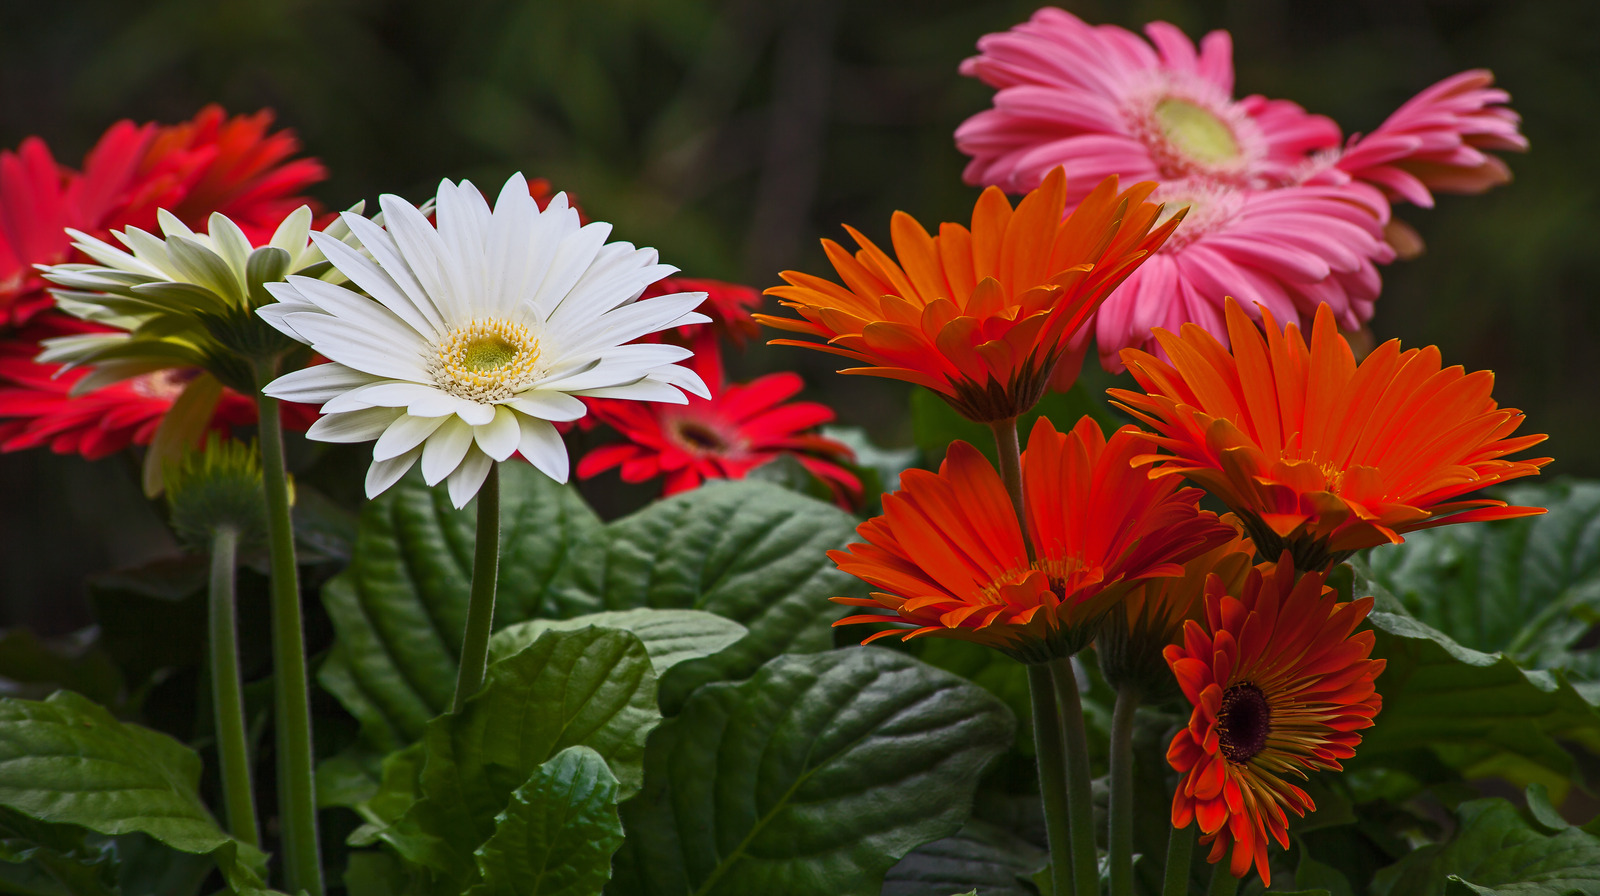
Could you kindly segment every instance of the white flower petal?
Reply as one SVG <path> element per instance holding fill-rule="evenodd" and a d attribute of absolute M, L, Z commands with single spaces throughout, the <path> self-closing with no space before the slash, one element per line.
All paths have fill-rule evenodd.
<path fill-rule="evenodd" d="M 519 416 L 518 421 L 522 437 L 517 451 L 538 469 L 558 483 L 566 483 L 569 473 L 569 461 L 565 445 L 559 434 L 549 422 L 531 417 Z"/>
<path fill-rule="evenodd" d="M 490 423 L 473 427 L 475 442 L 482 451 L 495 461 L 504 461 L 516 451 L 520 441 L 520 430 L 517 420 L 517 416 L 509 407 L 501 406 L 495 408 Z"/>
<path fill-rule="evenodd" d="M 402 415 L 387 428 L 374 445 L 373 454 L 375 460 L 388 460 L 408 453 L 419 446 L 430 436 L 449 418 L 445 417 L 419 417 L 408 415 Z"/>
<path fill-rule="evenodd" d="M 595 222 L 584 226 L 574 233 L 569 234 L 562 239 L 533 301 L 547 319 L 555 315 L 573 287 L 583 275 L 611 232 L 611 225 L 603 222 Z"/>
<path fill-rule="evenodd" d="M 360 242 L 363 249 L 371 255 L 383 272 L 430 323 L 436 332 L 443 332 L 449 329 L 440 310 L 405 262 L 391 235 L 372 221 L 360 216 L 347 213 L 340 218 Z M 344 271 L 341 266 L 342 271 L 354 281 L 366 288 L 350 271 Z"/>
<path fill-rule="evenodd" d="M 319 418 L 305 433 L 308 438 L 319 441 L 345 443 L 368 441 L 376 438 L 402 413 L 396 410 L 384 408 L 369 408 L 345 413 L 326 415 Z"/>
<path fill-rule="evenodd" d="M 668 365 L 649 371 L 648 378 L 672 385 L 705 399 L 710 399 L 711 395 L 707 385 L 696 372 L 688 368 L 676 365 Z"/>
<path fill-rule="evenodd" d="M 264 388 L 263 392 L 269 396 L 287 401 L 310 404 L 321 404 L 332 400 L 348 391 L 373 383 L 374 379 L 372 375 L 346 367 L 335 362 L 316 365 L 286 374 L 278 378 Z"/>
<path fill-rule="evenodd" d="M 355 329 L 365 332 L 368 337 L 387 343 L 394 353 L 409 353 L 425 356 L 433 347 L 435 340 L 426 338 L 413 326 L 383 304 L 346 288 L 313 278 L 291 275 L 288 279 L 299 291 L 302 298 Z"/>
<path fill-rule="evenodd" d="M 674 404 L 687 404 L 687 398 L 677 388 L 647 377 L 631 383 L 614 386 L 583 390 L 575 393 L 586 397 L 640 400 Z"/>
<path fill-rule="evenodd" d="M 412 404 L 428 402 L 434 394 L 442 394 L 439 390 L 431 386 L 416 383 L 386 379 L 373 381 L 350 390 L 327 402 L 322 409 L 322 413 L 340 413 L 370 407 L 407 408 Z M 426 414 L 416 416 L 439 416 Z"/>
<path fill-rule="evenodd" d="M 405 288 L 382 267 L 342 241 L 318 232 L 311 237 L 331 263 L 354 284 L 406 322 L 412 329 L 434 340 L 443 335 L 446 329 L 430 301 L 415 301 Z M 407 271 L 404 280 L 414 281 Z"/>
<path fill-rule="evenodd" d="M 480 451 L 474 449 L 468 452 L 461 464 L 447 477 L 448 492 L 453 506 L 458 510 L 462 508 L 477 494 L 494 462 Z"/>
<path fill-rule="evenodd" d="M 432 487 L 441 481 L 460 464 L 472 442 L 472 428 L 457 418 L 446 418 L 444 423 L 423 443 L 421 467 L 425 483 Z"/>
<path fill-rule="evenodd" d="M 394 350 L 394 346 L 367 332 L 327 314 L 300 312 L 285 315 L 284 320 L 294 331 L 308 338 L 310 344 L 320 353 L 347 366 L 383 377 L 421 382 L 431 379 L 420 354 Z"/>
<path fill-rule="evenodd" d="M 418 447 L 398 457 L 384 460 L 375 460 L 369 468 L 365 483 L 366 496 L 373 499 L 394 485 L 415 463 L 421 455 L 422 449 Z"/>
<path fill-rule="evenodd" d="M 393 239 L 406 265 L 439 310 L 446 324 L 458 324 L 470 319 L 472 309 L 470 303 L 457 294 L 445 265 L 446 250 L 436 230 L 417 209 L 397 196 L 386 194 L 380 197 L 386 228 Z"/>
<path fill-rule="evenodd" d="M 580 419 L 588 410 L 582 401 L 562 391 L 540 389 L 524 392 L 506 401 L 505 405 L 521 413 L 542 419 L 557 422 L 563 422 Z"/>

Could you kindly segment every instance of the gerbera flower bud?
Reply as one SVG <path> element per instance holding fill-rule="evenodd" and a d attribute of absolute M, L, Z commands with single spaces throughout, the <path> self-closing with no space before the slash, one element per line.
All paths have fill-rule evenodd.
<path fill-rule="evenodd" d="M 1371 631 L 1354 632 L 1372 608 L 1372 597 L 1340 603 L 1320 572 L 1297 576 L 1285 555 L 1277 563 L 1250 570 L 1235 595 L 1218 575 L 1207 578 L 1204 622 L 1185 622 L 1182 643 L 1165 648 L 1165 658 L 1193 709 L 1188 725 L 1177 734 L 1168 751 L 1169 764 L 1183 776 L 1174 794 L 1171 823 L 1178 829 L 1197 821 L 1212 864 L 1231 854 L 1230 872 L 1243 878 L 1253 863 L 1269 886 L 1268 838 L 1288 848 L 1286 810 L 1301 816 L 1315 808 L 1311 798 L 1285 776 L 1306 777 L 1309 770 L 1341 770 L 1340 760 L 1351 757 L 1382 703 L 1373 686 L 1386 661 L 1369 658 L 1375 639 Z"/>
<path fill-rule="evenodd" d="M 208 550 L 214 533 L 225 528 L 235 532 L 241 547 L 263 542 L 266 528 L 265 505 L 260 457 L 255 444 L 221 439 L 214 433 L 207 438 L 203 449 L 186 451 L 178 462 L 168 465 L 165 471 L 166 493 L 173 530 L 193 550 Z"/>
<path fill-rule="evenodd" d="M 867 598 L 834 597 L 837 603 L 894 611 L 850 616 L 834 624 L 910 623 L 869 636 L 864 643 L 899 633 L 905 640 L 925 636 L 951 637 L 989 645 L 1023 662 L 1038 663 L 1075 654 L 1094 638 L 1102 617 L 1132 588 L 1152 578 L 1182 575 L 1182 564 L 1237 534 L 1213 514 L 1196 509 L 1201 492 L 1145 476 L 1130 464 L 1141 445 L 1132 427 L 1121 428 L 1107 441 L 1097 423 L 1085 416 L 1070 433 L 1057 432 L 1047 418 L 1037 421 L 1021 461 L 1028 532 L 1036 550 L 1032 556 L 1002 477 L 976 449 L 964 442 L 954 442 L 938 473 L 910 469 L 902 475 L 900 491 L 884 496 L 884 514 L 860 525 L 856 532 L 866 541 L 829 554 L 841 569 L 884 591 Z"/>
<path fill-rule="evenodd" d="M 1066 181 L 1058 168 L 1013 209 L 1000 189 L 986 189 L 975 205 L 971 228 L 946 222 L 933 237 L 906 213 L 896 212 L 890 229 L 898 263 L 853 228 L 846 228 L 862 248 L 854 255 L 829 239 L 822 244 L 846 286 L 801 272 L 782 272 L 788 284 L 767 290 L 801 315 L 802 320 L 758 314 L 755 319 L 769 326 L 824 339 L 822 343 L 782 339 L 772 342 L 828 351 L 866 364 L 841 371 L 903 380 L 932 389 L 970 420 L 988 422 L 1014 418 L 1038 403 L 1057 365 L 1080 365 L 1083 350 L 1069 351 L 1069 344 L 1107 295 L 1177 227 L 1181 213 L 1157 224 L 1162 207 L 1145 201 L 1154 185 L 1141 184 L 1119 194 L 1115 177 L 1102 181 L 1070 215 L 1066 215 Z"/>
<path fill-rule="evenodd" d="M 1215 575 L 1229 591 L 1236 591 L 1254 562 L 1255 550 L 1249 539 L 1237 534 L 1232 539 L 1186 562 L 1181 575 L 1149 579 L 1127 593 L 1107 618 L 1094 645 L 1101 669 L 1114 691 L 1126 684 L 1135 687 L 1147 702 L 1158 702 L 1176 693 L 1176 686 L 1162 654 L 1165 648 L 1177 641 L 1186 621 L 1203 619 L 1206 584 Z M 1232 524 L 1235 518 L 1229 515 L 1221 519 Z"/>
<path fill-rule="evenodd" d="M 1146 454 L 1136 462 L 1152 465 L 1152 477 L 1184 476 L 1218 497 L 1236 513 L 1260 552 L 1269 557 L 1287 549 L 1301 571 L 1324 571 L 1358 549 L 1403 541 L 1403 533 L 1449 523 L 1511 518 L 1544 513 L 1543 508 L 1512 506 L 1492 498 L 1457 499 L 1480 488 L 1536 474 L 1551 459 L 1507 460 L 1507 456 L 1544 441 L 1545 435 L 1511 436 L 1524 419 L 1520 411 L 1499 407 L 1490 395 L 1494 374 L 1442 367 L 1438 348 L 1401 350 L 1398 340 L 1386 341 L 1358 364 L 1326 304 L 1317 309 L 1309 346 L 1294 323 L 1281 327 L 1266 308 L 1260 329 L 1231 299 L 1225 307 L 1231 351 L 1200 327 L 1188 323 L 1179 334 L 1155 331 L 1171 362 L 1131 349 L 1122 358 L 1147 395 L 1114 388 L 1110 393 L 1117 403 L 1156 430 L 1143 437 L 1172 454 Z"/>

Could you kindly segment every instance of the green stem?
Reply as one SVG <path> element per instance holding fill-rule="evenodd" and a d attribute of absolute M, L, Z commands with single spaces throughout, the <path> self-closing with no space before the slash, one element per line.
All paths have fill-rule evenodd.
<path fill-rule="evenodd" d="M 1074 875 L 1079 896 L 1091 896 L 1099 891 L 1098 857 L 1095 844 L 1089 756 L 1085 723 L 1076 675 L 1070 658 L 1061 658 L 1049 664 L 1065 738 L 1065 763 Z"/>
<path fill-rule="evenodd" d="M 1228 858 L 1224 857 L 1221 861 L 1213 866 L 1213 873 L 1207 892 L 1207 896 L 1234 896 L 1239 888 L 1240 880 L 1231 873 Z"/>
<path fill-rule="evenodd" d="M 1025 507 L 1021 463 L 1021 451 L 1015 418 L 992 422 L 990 426 L 995 440 L 1000 466 L 1001 477 L 1006 487 L 1019 522 L 1030 561 L 1035 557 L 1034 548 L 1027 527 L 1027 516 Z"/>
<path fill-rule="evenodd" d="M 263 365 L 259 371 L 257 400 L 270 557 L 272 635 L 274 663 L 278 789 L 287 890 L 292 893 L 304 890 L 312 896 L 324 896 L 314 789 L 312 739 L 306 654 L 279 405 L 277 400 L 258 391 L 272 380 L 276 365 Z"/>
<path fill-rule="evenodd" d="M 462 709 L 466 700 L 481 689 L 486 673 L 488 650 L 493 621 L 499 560 L 500 527 L 498 465 L 493 464 L 477 496 L 478 513 L 473 574 L 468 612 L 463 639 L 458 676 L 452 707 L 457 713 Z"/>
<path fill-rule="evenodd" d="M 1109 776 L 1110 781 L 1108 839 L 1111 896 L 1133 896 L 1133 822 L 1132 739 L 1136 710 L 1140 702 L 1140 694 L 1134 686 L 1125 683 L 1118 690 L 1114 708 L 1110 736 Z"/>
<path fill-rule="evenodd" d="M 1028 671 L 1039 782 L 1044 808 L 1047 838 L 1051 859 L 1052 893 L 1062 896 L 1074 894 L 1072 873 L 1072 853 L 1069 836 L 1069 820 L 1063 736 L 1048 665 L 1032 664 L 1027 666 Z"/>
<path fill-rule="evenodd" d="M 1191 859 L 1195 842 L 1195 834 L 1191 825 L 1180 828 L 1173 828 L 1169 836 L 1162 896 L 1188 896 L 1189 890 Z"/>
<path fill-rule="evenodd" d="M 209 640 L 212 699 L 225 810 L 229 833 L 253 846 L 260 846 L 256 817 L 238 656 L 235 587 L 238 532 L 225 525 L 214 532 L 212 541 L 209 598 Z"/>

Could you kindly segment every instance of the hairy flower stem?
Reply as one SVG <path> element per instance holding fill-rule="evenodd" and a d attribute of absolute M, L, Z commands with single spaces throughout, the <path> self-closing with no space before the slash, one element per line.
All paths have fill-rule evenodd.
<path fill-rule="evenodd" d="M 1189 892 L 1191 858 L 1195 842 L 1195 832 L 1188 826 L 1181 828 L 1173 828 L 1169 836 L 1162 896 L 1188 896 Z"/>
<path fill-rule="evenodd" d="M 280 413 L 278 400 L 259 391 L 276 376 L 276 364 L 261 364 L 258 370 L 257 402 L 269 544 L 278 786 L 286 889 L 293 894 L 303 890 L 312 896 L 324 895 L 314 789 L 312 739 L 306 657 Z"/>
<path fill-rule="evenodd" d="M 1212 877 L 1207 892 L 1207 896 L 1233 896 L 1237 893 L 1240 883 L 1240 879 L 1234 876 L 1231 871 L 1228 859 L 1225 856 L 1223 860 L 1214 865 Z"/>
<path fill-rule="evenodd" d="M 499 560 L 500 525 L 498 464 L 491 464 L 489 472 L 477 495 L 477 521 L 475 554 L 468 612 L 461 651 L 457 683 L 452 703 L 452 710 L 459 713 L 466 701 L 482 687 L 486 672 L 489 642 L 493 623 Z"/>
<path fill-rule="evenodd" d="M 1136 711 L 1141 699 L 1137 688 L 1125 683 L 1119 687 L 1114 708 L 1110 734 L 1109 776 L 1110 780 L 1108 836 L 1111 896 L 1133 896 L 1133 819 L 1132 740 Z"/>
<path fill-rule="evenodd" d="M 1073 894 L 1072 853 L 1069 831 L 1069 814 L 1065 776 L 1064 738 L 1053 690 L 1052 679 L 1048 665 L 1030 664 L 1028 670 L 1035 744 L 1041 795 L 1044 807 L 1047 839 L 1051 858 L 1051 876 L 1052 892 L 1059 894 Z"/>
<path fill-rule="evenodd" d="M 1060 658 L 1049 664 L 1065 740 L 1065 765 L 1074 878 L 1079 896 L 1093 896 L 1099 892 L 1098 858 L 1095 843 L 1089 755 L 1085 722 L 1076 674 L 1070 658 Z"/>
<path fill-rule="evenodd" d="M 1094 838 L 1086 730 L 1077 685 L 1070 658 L 1062 658 L 1047 665 L 1029 665 L 1030 692 L 1033 701 L 1036 748 L 1041 791 L 1045 807 L 1055 893 L 1098 896 L 1098 862 Z M 1000 472 L 1016 512 L 1030 562 L 1036 555 L 1027 526 L 1021 466 L 1021 453 L 1015 418 L 990 423 L 1000 462 Z M 1055 692 L 1053 702 L 1042 698 L 1046 690 Z"/>
<path fill-rule="evenodd" d="M 214 531 L 212 539 L 209 590 L 209 651 L 213 709 L 225 810 L 229 833 L 254 847 L 259 845 L 238 655 L 235 588 L 238 533 L 233 527 L 223 526 Z"/>

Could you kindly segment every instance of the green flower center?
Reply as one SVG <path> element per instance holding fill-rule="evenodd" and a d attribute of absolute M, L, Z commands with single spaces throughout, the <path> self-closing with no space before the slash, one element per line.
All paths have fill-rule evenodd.
<path fill-rule="evenodd" d="M 527 326 L 503 320 L 473 320 L 455 329 L 439 343 L 430 364 L 437 385 L 447 392 L 469 400 L 490 403 L 508 399 L 537 378 L 540 349 L 538 340 Z"/>
<path fill-rule="evenodd" d="M 481 373 L 495 370 L 514 360 L 519 352 L 518 347 L 500 336 L 493 334 L 487 334 L 465 345 L 462 352 L 461 364 L 464 368 Z"/>
<path fill-rule="evenodd" d="M 1169 97 L 1158 102 L 1153 111 L 1154 118 L 1164 137 L 1193 159 L 1206 164 L 1215 164 L 1232 160 L 1240 156 L 1240 147 L 1230 127 L 1213 113 L 1188 101 Z"/>

